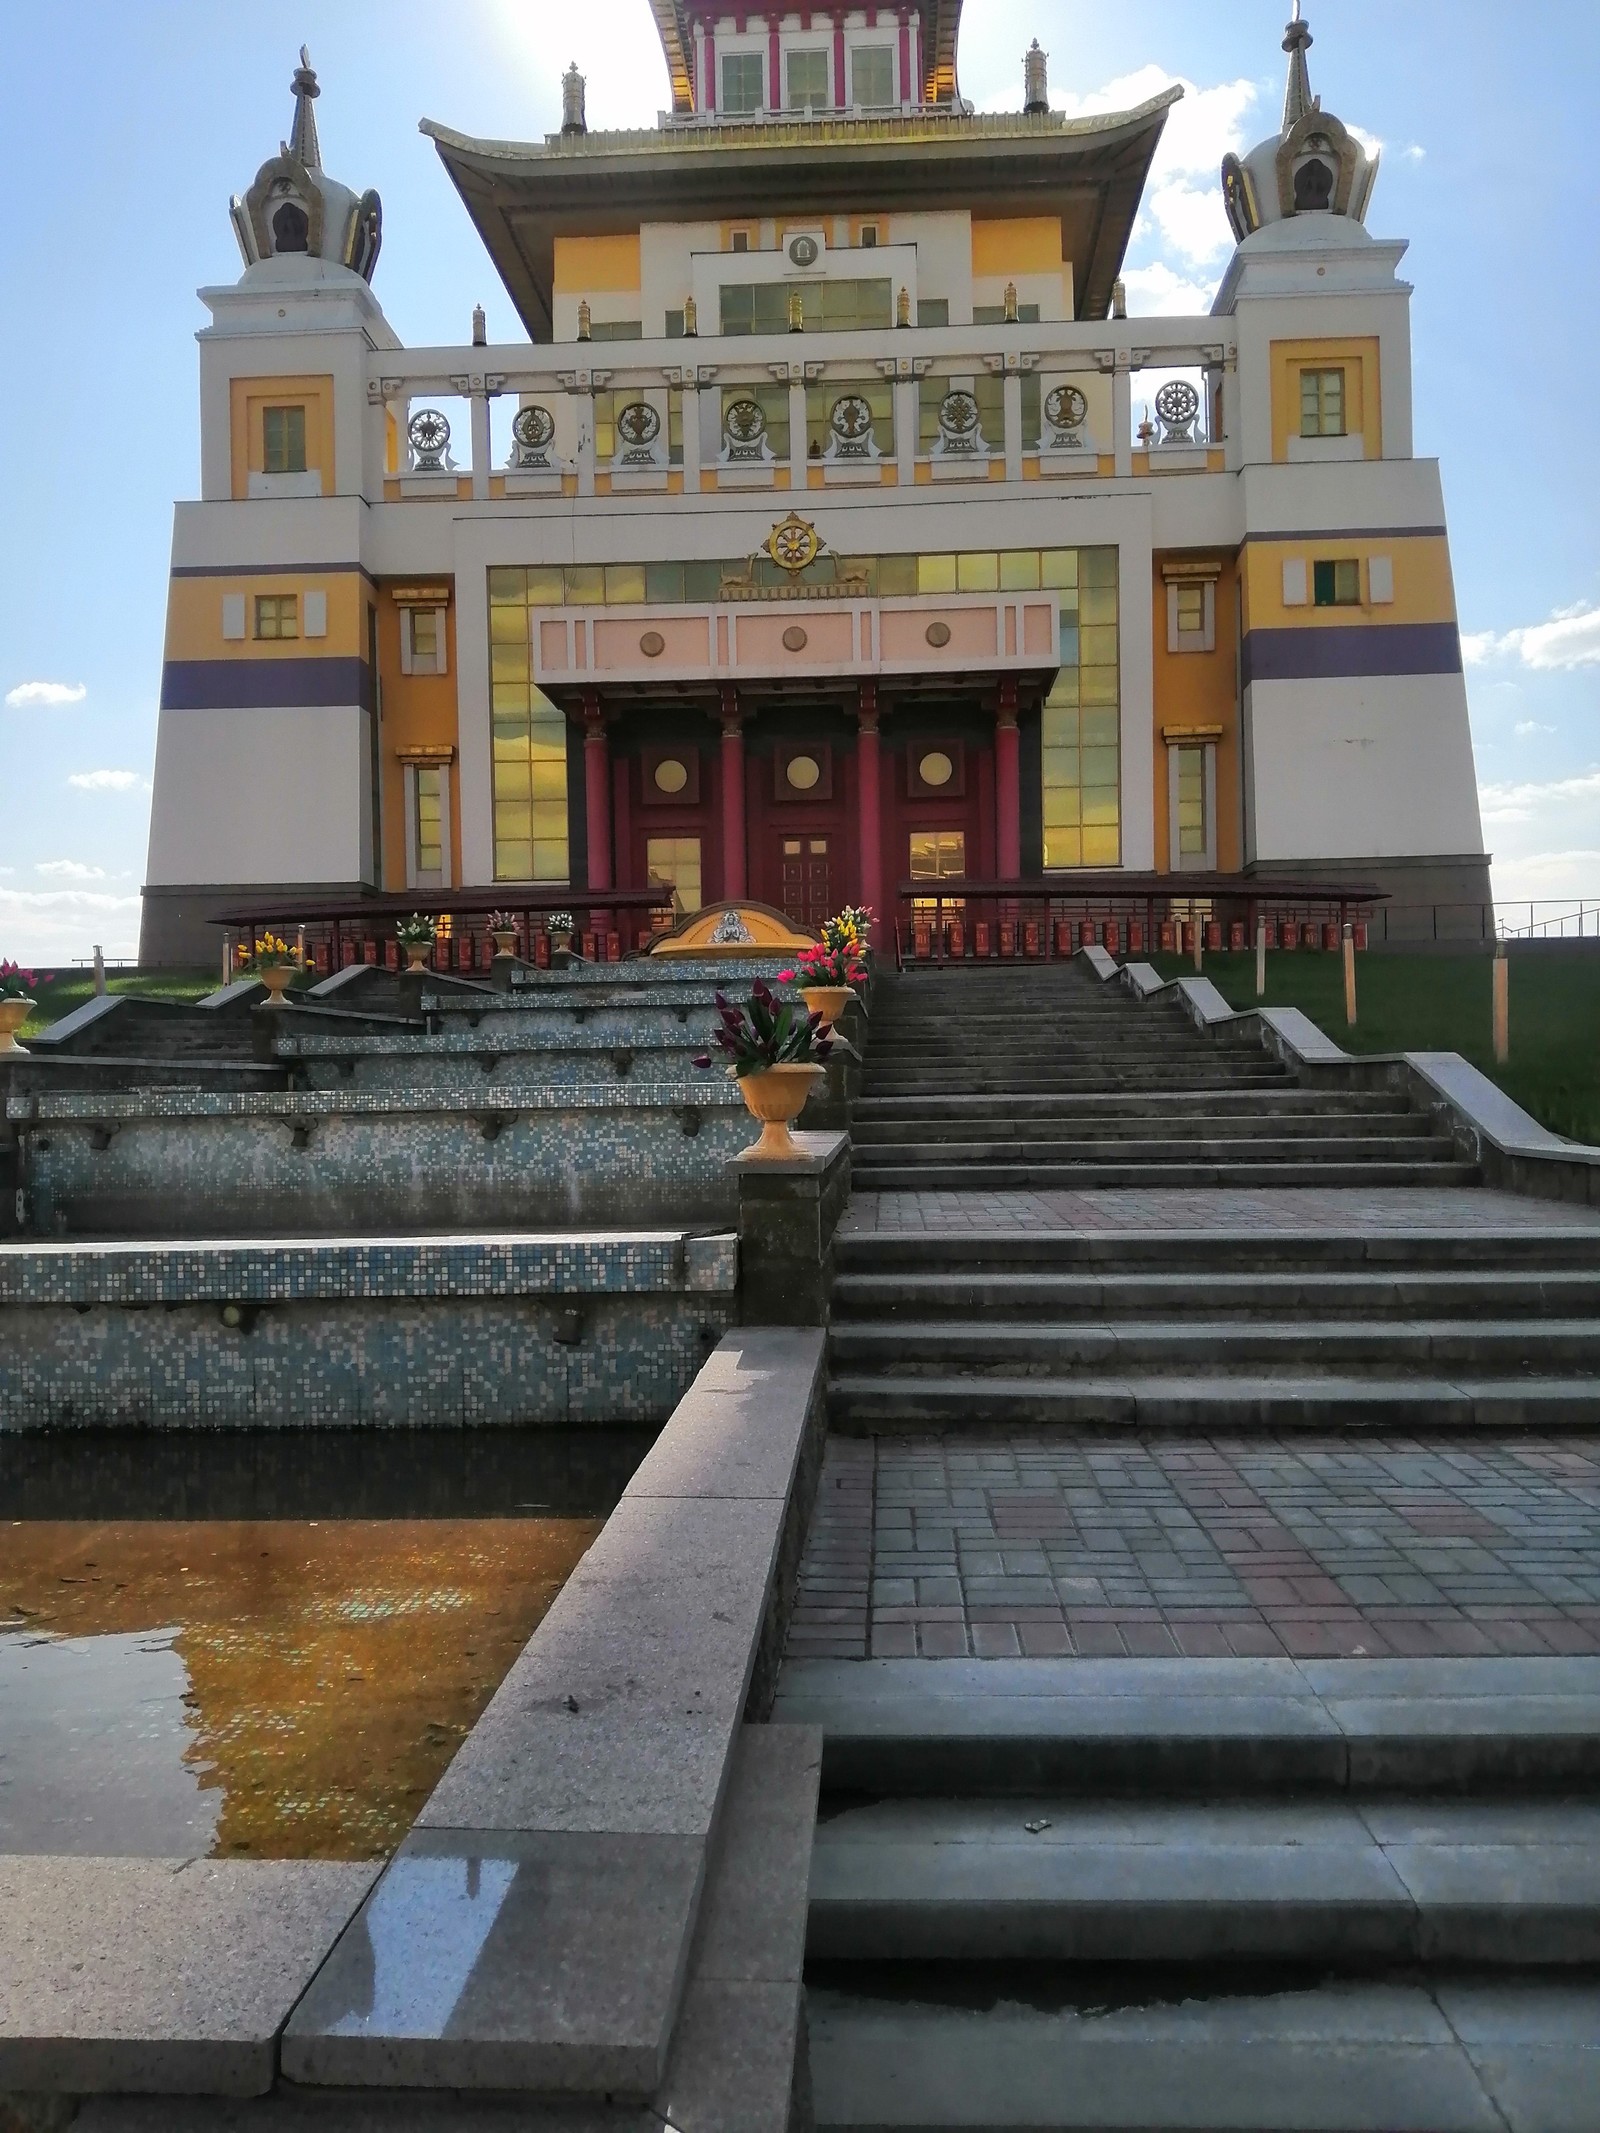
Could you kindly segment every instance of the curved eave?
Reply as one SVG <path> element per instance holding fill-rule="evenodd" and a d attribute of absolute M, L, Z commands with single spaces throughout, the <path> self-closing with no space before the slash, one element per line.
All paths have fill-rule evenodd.
<path fill-rule="evenodd" d="M 555 138 L 539 144 L 479 140 L 422 120 L 533 340 L 551 339 L 555 238 L 636 230 L 642 222 L 719 220 L 735 197 L 745 215 L 853 212 L 866 203 L 886 212 L 968 207 L 990 216 L 1059 214 L 1065 257 L 1073 267 L 1077 317 L 1105 317 L 1168 110 L 1183 92 L 1176 87 L 1132 111 L 1077 119 L 963 116 L 828 122 L 777 119 L 746 125 Z"/>
<path fill-rule="evenodd" d="M 650 0 L 668 67 L 674 115 L 681 117 L 692 116 L 695 110 L 691 35 L 687 18 L 679 0 Z"/>

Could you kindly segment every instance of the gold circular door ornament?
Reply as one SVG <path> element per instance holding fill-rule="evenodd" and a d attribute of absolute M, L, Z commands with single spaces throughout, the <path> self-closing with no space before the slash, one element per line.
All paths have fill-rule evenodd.
<path fill-rule="evenodd" d="M 941 649 L 948 645 L 951 639 L 951 631 L 949 625 L 942 621 L 934 621 L 928 625 L 925 631 L 925 638 L 928 644 L 937 649 Z"/>
<path fill-rule="evenodd" d="M 764 546 L 765 551 L 780 568 L 793 575 L 797 575 L 815 561 L 824 546 L 813 525 L 793 512 L 773 527 Z"/>
<path fill-rule="evenodd" d="M 918 766 L 918 774 L 921 781 L 927 787 L 937 789 L 949 783 L 954 775 L 954 764 L 949 755 L 942 751 L 934 750 L 921 757 Z"/>
<path fill-rule="evenodd" d="M 684 790 L 688 781 L 687 767 L 682 761 L 666 757 L 655 766 L 654 782 L 658 790 L 667 795 L 676 795 Z"/>
<path fill-rule="evenodd" d="M 791 652 L 798 652 L 804 649 L 808 642 L 807 631 L 798 625 L 792 625 L 784 631 L 782 641 L 784 648 Z"/>
<path fill-rule="evenodd" d="M 813 758 L 802 754 L 789 759 L 786 769 L 787 782 L 798 791 L 809 792 L 818 784 L 821 774 L 820 764 Z"/>
<path fill-rule="evenodd" d="M 639 643 L 640 650 L 645 657 L 653 659 L 660 656 L 665 648 L 665 639 L 661 632 L 654 630 L 647 630 L 641 636 Z"/>

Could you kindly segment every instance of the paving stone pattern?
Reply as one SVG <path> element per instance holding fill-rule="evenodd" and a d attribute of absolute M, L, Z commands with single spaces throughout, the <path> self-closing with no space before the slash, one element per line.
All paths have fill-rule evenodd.
<path fill-rule="evenodd" d="M 889 1437 L 831 1440 L 787 1648 L 793 1657 L 1237 1656 L 1354 1657 L 1509 1654 L 1600 1654 L 1600 1437 L 1438 1440 L 1039 1436 L 1028 1438 Z"/>
<path fill-rule="evenodd" d="M 993 1234 L 1045 1230 L 1241 1231 L 1292 1234 L 1371 1232 L 1476 1233 L 1506 1229 L 1600 1229 L 1600 1211 L 1482 1188 L 1361 1186 L 1357 1187 L 1170 1188 L 1142 1187 L 1036 1191 L 940 1189 L 856 1193 L 840 1228 L 844 1235 L 896 1232 Z"/>

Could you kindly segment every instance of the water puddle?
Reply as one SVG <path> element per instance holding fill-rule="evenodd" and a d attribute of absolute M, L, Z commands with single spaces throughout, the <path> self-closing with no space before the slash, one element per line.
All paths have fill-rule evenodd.
<path fill-rule="evenodd" d="M 645 1432 L 540 1433 L 338 1439 L 277 1435 L 244 1439 L 65 1436 L 0 1445 L 0 1851 L 369 1859 L 391 1851 L 602 1523 L 649 1441 Z"/>

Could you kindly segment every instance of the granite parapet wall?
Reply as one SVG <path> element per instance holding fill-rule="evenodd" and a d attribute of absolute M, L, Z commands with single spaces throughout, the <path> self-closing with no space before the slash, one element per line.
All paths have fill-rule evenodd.
<path fill-rule="evenodd" d="M 736 1315 L 737 1251 L 732 1235 L 636 1235 L 157 1245 L 12 1246 L 0 1253 L 0 1430 L 75 1427 L 446 1427 L 663 1421 Z"/>

